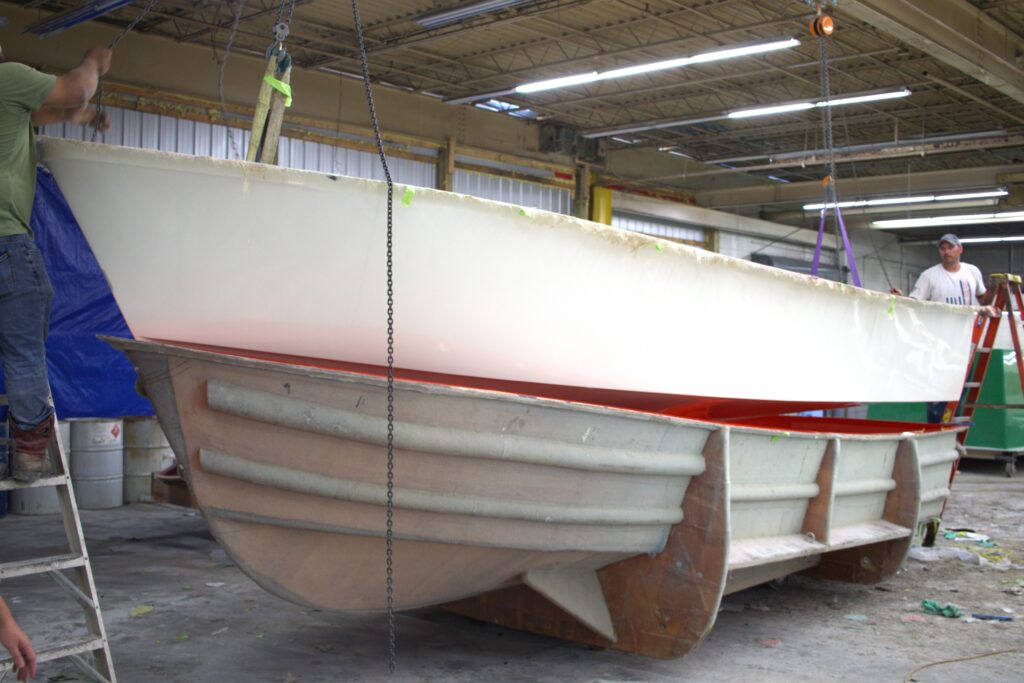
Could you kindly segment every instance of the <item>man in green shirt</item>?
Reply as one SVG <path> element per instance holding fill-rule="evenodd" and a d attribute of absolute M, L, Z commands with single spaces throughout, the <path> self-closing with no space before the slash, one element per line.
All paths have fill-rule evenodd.
<path fill-rule="evenodd" d="M 6 62 L 0 48 L 0 356 L 8 399 L 9 421 L 14 444 L 11 462 L 13 475 L 17 480 L 32 481 L 52 473 L 53 467 L 46 453 L 54 428 L 53 409 L 50 404 L 45 349 L 53 291 L 40 254 L 33 241 L 30 220 L 35 191 L 36 163 L 33 127 L 63 121 L 93 124 L 98 113 L 87 104 L 97 89 L 98 79 L 110 69 L 111 51 L 105 48 L 92 48 L 79 66 L 62 76 L 46 75 L 22 64 Z M 105 128 L 110 124 L 105 120 L 98 123 Z"/>

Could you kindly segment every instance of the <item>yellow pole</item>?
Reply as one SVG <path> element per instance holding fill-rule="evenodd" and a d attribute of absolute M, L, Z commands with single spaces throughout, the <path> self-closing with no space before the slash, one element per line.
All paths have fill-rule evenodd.
<path fill-rule="evenodd" d="M 595 222 L 610 225 L 612 224 L 612 192 L 610 189 L 601 187 L 593 187 L 591 195 L 591 206 L 590 219 Z"/>

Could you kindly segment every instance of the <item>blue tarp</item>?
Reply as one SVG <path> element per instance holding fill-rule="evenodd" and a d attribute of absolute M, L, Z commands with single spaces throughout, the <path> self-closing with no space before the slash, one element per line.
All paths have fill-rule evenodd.
<path fill-rule="evenodd" d="M 96 338 L 99 334 L 130 338 L 131 334 L 110 289 L 109 285 L 52 175 L 40 166 L 37 176 L 38 183 L 31 224 L 55 292 L 47 348 L 49 378 L 58 415 L 62 418 L 149 416 L 154 414 L 150 403 L 135 392 L 136 372 L 125 356 Z"/>

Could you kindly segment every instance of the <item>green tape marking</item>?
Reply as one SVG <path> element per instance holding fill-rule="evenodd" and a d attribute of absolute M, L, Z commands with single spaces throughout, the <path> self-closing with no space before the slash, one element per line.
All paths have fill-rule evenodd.
<path fill-rule="evenodd" d="M 402 204 L 407 207 L 411 205 L 412 200 L 415 193 L 411 187 L 406 187 L 403 194 L 401 201 Z"/>
<path fill-rule="evenodd" d="M 661 244 L 657 243 L 656 242 L 655 247 L 657 251 L 662 252 L 663 250 L 663 248 Z"/>
<path fill-rule="evenodd" d="M 894 312 L 896 304 L 896 295 L 890 297 L 888 309 L 888 315 L 890 319 L 894 319 Z"/>

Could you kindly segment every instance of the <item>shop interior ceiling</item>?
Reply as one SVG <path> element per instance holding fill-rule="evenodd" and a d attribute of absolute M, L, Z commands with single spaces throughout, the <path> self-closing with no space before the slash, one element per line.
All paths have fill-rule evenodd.
<path fill-rule="evenodd" d="M 745 119 L 723 118 L 729 111 L 818 99 L 820 92 L 819 44 L 807 30 L 815 9 L 804 0 L 378 0 L 360 3 L 372 78 L 378 83 L 461 103 L 450 106 L 482 106 L 567 129 L 581 136 L 703 118 L 707 121 L 603 136 L 609 156 L 642 150 L 678 159 L 678 177 L 651 176 L 636 183 L 651 188 L 671 186 L 696 194 L 716 187 L 798 183 L 821 180 L 824 139 L 820 108 Z M 830 97 L 909 89 L 909 97 L 832 108 L 839 178 L 895 176 L 1024 164 L 1024 93 L 1000 82 L 987 83 L 931 53 L 921 39 L 889 33 L 869 18 L 880 0 L 838 0 L 834 8 L 836 31 L 829 41 Z M 350 4 L 347 0 L 296 0 L 288 44 L 298 67 L 347 74 L 360 73 Z M 160 0 L 135 31 L 221 49 L 228 38 L 239 3 L 220 0 Z M 789 49 L 532 93 L 515 93 L 517 85 L 591 71 L 603 71 L 790 37 L 801 43 Z M 1024 0 L 960 0 L 968 16 L 1000 35 L 1001 46 L 1016 49 L 1017 86 L 1024 82 Z M 262 55 L 281 6 L 280 0 L 246 0 L 233 49 Z M 80 0 L 24 0 L 14 3 L 39 10 L 41 17 L 82 4 Z M 95 20 L 124 26 L 137 15 L 144 3 L 138 1 Z M 901 9 L 920 7 L 922 0 L 886 0 Z M 968 25 L 961 29 L 967 41 L 984 35 Z"/>

